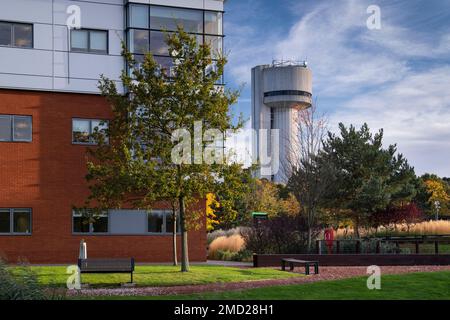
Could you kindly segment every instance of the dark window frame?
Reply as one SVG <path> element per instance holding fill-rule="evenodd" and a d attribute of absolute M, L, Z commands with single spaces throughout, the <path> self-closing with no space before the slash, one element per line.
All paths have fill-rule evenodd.
<path fill-rule="evenodd" d="M 106 211 L 99 215 L 99 217 L 106 217 L 107 219 L 107 231 L 105 232 L 95 232 L 94 229 L 94 222 L 89 222 L 88 227 L 89 231 L 85 232 L 75 231 L 75 218 L 83 218 L 82 214 L 77 214 L 75 210 L 72 210 L 72 234 L 75 235 L 110 235 L 110 226 L 109 211 Z"/>
<path fill-rule="evenodd" d="M 71 29 L 70 32 L 70 52 L 77 53 L 93 54 L 102 55 L 109 55 L 109 30 L 101 29 L 80 28 L 82 29 Z M 91 32 L 101 32 L 105 34 L 106 36 L 106 49 L 105 51 L 101 50 L 93 49 L 91 47 Z M 77 31 L 86 31 L 88 36 L 87 41 L 87 49 L 75 48 L 72 45 L 72 41 L 73 33 Z"/>
<path fill-rule="evenodd" d="M 0 210 L 9 211 L 10 220 L 9 222 L 10 226 L 10 230 L 8 233 L 2 232 L 0 232 L 0 236 L 31 236 L 33 233 L 33 215 L 32 208 L 21 208 L 17 207 L 13 208 L 7 208 L 1 207 Z M 14 215 L 15 211 L 20 211 L 25 212 L 23 211 L 28 211 L 29 217 L 29 232 L 14 232 Z"/>
<path fill-rule="evenodd" d="M 0 47 L 9 48 L 30 49 L 34 49 L 34 24 L 32 23 L 22 22 L 8 21 L 0 20 L 0 23 L 10 24 L 11 26 L 11 32 L 10 39 L 11 45 L 0 45 Z M 29 26 L 31 27 L 31 46 L 19 46 L 15 45 L 15 30 L 14 26 L 16 25 Z"/>
<path fill-rule="evenodd" d="M 172 212 L 171 210 L 163 209 L 152 209 L 154 210 L 149 210 L 147 213 L 147 229 L 146 227 L 147 233 L 145 234 L 152 235 L 168 235 L 173 234 L 173 231 L 169 230 L 168 232 L 167 227 L 167 218 L 168 216 L 172 216 Z M 160 232 L 153 232 L 149 231 L 150 226 L 149 224 L 149 220 L 150 216 L 155 213 L 162 213 L 163 221 L 162 227 L 162 231 Z M 177 234 L 181 234 L 181 227 L 180 222 L 179 213 L 177 213 L 177 217 L 178 217 L 176 221 L 177 229 Z"/>
<path fill-rule="evenodd" d="M 11 128 L 10 129 L 10 139 L 6 140 L 4 139 L 0 139 L 0 143 L 4 142 L 15 143 L 31 143 L 33 140 L 33 116 L 29 115 L 6 114 L 5 114 L 0 114 L 0 118 L 3 118 L 8 117 L 9 119 Z M 26 118 L 31 120 L 31 126 L 30 128 L 31 134 L 29 139 L 17 139 L 14 137 L 15 131 L 15 118 Z"/>
<path fill-rule="evenodd" d="M 188 8 L 175 6 L 163 5 L 144 4 L 132 3 L 128 2 L 125 7 L 126 12 L 125 17 L 125 30 L 126 42 L 129 49 L 131 48 L 131 30 L 141 30 L 149 32 L 148 47 L 150 53 L 151 43 L 151 32 L 177 32 L 173 30 L 166 30 L 151 28 L 151 7 L 161 7 L 177 9 L 185 9 L 195 11 L 202 11 L 203 26 L 202 27 L 203 33 L 193 32 L 187 32 L 188 34 L 202 37 L 202 43 L 204 44 L 206 40 L 206 37 L 214 37 L 221 38 L 221 42 L 222 52 L 223 53 L 225 49 L 225 45 L 224 38 L 225 40 L 224 29 L 224 16 L 225 11 L 213 10 L 200 9 L 194 8 Z M 149 20 L 148 28 L 143 28 L 131 27 L 129 19 L 131 10 L 129 8 L 133 5 L 144 6 L 148 6 L 148 14 Z M 213 34 L 205 33 L 206 14 L 207 12 L 220 13 L 222 14 L 222 22 L 221 27 L 220 34 Z M 216 85 L 221 86 L 225 86 L 225 74 L 223 74 L 221 81 Z M 170 55 L 153 54 L 154 57 L 170 57 Z M 133 52 L 129 52 L 134 55 L 145 56 L 145 54 Z M 217 61 L 213 56 L 213 62 Z M 129 68 L 127 65 L 126 67 L 128 70 Z"/>
<path fill-rule="evenodd" d="M 72 119 L 72 144 L 75 145 L 81 145 L 94 146 L 98 145 L 98 142 L 94 141 L 93 142 L 92 135 L 94 133 L 93 129 L 96 128 L 91 124 L 95 121 L 104 122 L 107 124 L 107 128 L 109 128 L 109 120 L 105 119 L 91 118 L 81 118 L 75 117 L 73 118 Z M 75 120 L 82 121 L 88 121 L 89 123 L 89 142 L 83 142 L 75 141 L 74 138 L 74 121 L 77 121 Z M 109 141 L 108 137 L 107 139 L 106 137 L 107 141 Z"/>

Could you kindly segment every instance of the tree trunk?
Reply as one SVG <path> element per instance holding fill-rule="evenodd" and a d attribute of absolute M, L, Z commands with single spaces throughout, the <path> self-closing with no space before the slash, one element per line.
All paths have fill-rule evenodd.
<path fill-rule="evenodd" d="M 359 218 L 355 219 L 354 232 L 355 238 L 358 239 L 360 238 L 359 227 L 359 219 L 357 219 Z"/>
<path fill-rule="evenodd" d="M 186 228 L 185 206 L 185 200 L 183 196 L 180 196 L 179 199 L 180 218 L 181 232 L 182 241 L 181 264 L 181 271 L 184 272 L 188 272 L 189 270 L 188 246 L 188 234 Z"/>
<path fill-rule="evenodd" d="M 307 248 L 307 253 L 311 253 L 312 239 L 312 229 L 309 225 L 308 227 L 308 231 Z"/>
<path fill-rule="evenodd" d="M 176 266 L 178 265 L 177 256 L 177 224 L 179 223 L 177 220 L 177 214 L 175 209 L 173 209 L 173 250 L 173 265 Z"/>

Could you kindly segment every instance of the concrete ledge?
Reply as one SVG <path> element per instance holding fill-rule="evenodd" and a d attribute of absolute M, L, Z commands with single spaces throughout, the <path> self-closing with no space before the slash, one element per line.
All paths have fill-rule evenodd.
<path fill-rule="evenodd" d="M 253 267 L 277 267 L 281 266 L 281 258 L 293 258 L 303 260 L 319 261 L 320 266 L 367 266 L 371 265 L 386 266 L 394 266 L 431 265 L 450 265 L 450 254 L 363 254 L 287 254 L 255 254 L 253 257 Z"/>

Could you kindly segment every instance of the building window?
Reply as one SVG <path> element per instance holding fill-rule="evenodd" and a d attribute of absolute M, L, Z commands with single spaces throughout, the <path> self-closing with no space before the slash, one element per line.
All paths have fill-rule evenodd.
<path fill-rule="evenodd" d="M 129 22 L 129 26 L 135 28 L 141 28 L 148 29 L 149 27 L 149 7 L 145 5 L 141 5 L 131 4 L 129 8 L 129 17 L 128 15 Z"/>
<path fill-rule="evenodd" d="M 185 9 L 156 6 L 150 6 L 150 28 L 158 30 L 168 30 L 173 31 L 177 30 L 178 25 L 182 26 L 186 32 L 199 33 L 203 33 L 203 12 L 200 10 Z"/>
<path fill-rule="evenodd" d="M 197 43 L 200 45 L 207 43 L 211 46 L 212 56 L 213 60 L 217 60 L 223 51 L 223 12 L 218 12 L 193 9 L 174 8 L 163 6 L 128 4 L 127 34 L 128 48 L 138 62 L 142 62 L 144 54 L 151 52 L 156 62 L 160 64 L 161 69 L 168 77 L 172 77 L 176 75 L 176 68 L 169 53 L 168 47 L 166 43 L 164 31 L 171 32 L 176 31 L 178 25 L 182 26 L 185 31 L 196 37 Z M 221 85 L 225 82 L 223 78 L 218 80 L 217 84 Z M 131 67 L 129 72 L 132 73 Z"/>
<path fill-rule="evenodd" d="M 23 48 L 33 48 L 33 25 L 31 24 L 16 23 L 4 22 L 0 22 L 0 46 L 5 46 Z"/>
<path fill-rule="evenodd" d="M 220 12 L 216 12 L 206 11 L 205 14 L 205 34 L 216 35 L 222 35 L 223 33 L 223 14 Z"/>
<path fill-rule="evenodd" d="M 0 141 L 15 142 L 32 142 L 32 116 L 7 115 L 0 115 Z"/>
<path fill-rule="evenodd" d="M 73 233 L 90 233 L 95 234 L 104 233 L 108 233 L 109 229 L 109 217 L 107 212 L 96 213 L 90 209 L 86 209 L 82 210 L 73 210 L 72 214 L 73 218 Z"/>
<path fill-rule="evenodd" d="M 173 219 L 173 215 L 172 211 L 168 210 L 153 210 L 148 213 L 148 233 L 173 233 L 174 224 Z M 179 219 L 177 219 L 177 232 L 180 232 Z"/>
<path fill-rule="evenodd" d="M 31 209 L 13 209 L 9 208 L 5 209 L 3 207 L 0 211 L 0 234 L 15 234 L 22 235 L 31 234 L 32 230 L 32 226 Z"/>
<path fill-rule="evenodd" d="M 90 119 L 72 119 L 72 142 L 76 144 L 88 144 L 93 145 L 98 144 L 96 137 L 99 134 L 104 136 L 105 142 L 108 142 L 106 131 L 108 127 L 108 121 L 104 120 Z"/>
<path fill-rule="evenodd" d="M 98 30 L 90 30 L 86 29 L 76 30 L 76 29 L 71 31 L 71 51 L 76 52 L 87 53 L 108 54 L 108 31 Z"/>

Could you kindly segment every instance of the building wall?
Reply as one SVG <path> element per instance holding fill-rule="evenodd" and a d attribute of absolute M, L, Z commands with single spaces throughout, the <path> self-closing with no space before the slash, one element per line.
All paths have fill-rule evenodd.
<path fill-rule="evenodd" d="M 99 93 L 97 86 L 101 74 L 113 80 L 117 81 L 119 90 L 121 90 L 120 74 L 126 65 L 121 55 L 121 42 L 125 40 L 125 6 L 127 2 L 223 11 L 223 1 L 213 0 L 134 0 L 130 1 L 122 0 L 1 0 L 0 5 L 0 21 L 28 23 L 33 25 L 34 48 L 22 48 L 0 47 L 0 88 L 87 93 Z M 67 8 L 72 5 L 78 5 L 81 10 L 81 27 L 86 29 L 108 30 L 109 50 L 108 55 L 70 52 L 68 44 L 68 30 L 66 23 L 68 17 Z"/>
<path fill-rule="evenodd" d="M 72 235 L 72 206 L 82 206 L 89 193 L 84 177 L 86 173 L 86 146 L 72 145 L 72 118 L 84 118 L 107 119 L 111 117 L 110 109 L 103 97 L 95 95 L 11 90 L 0 89 L 0 114 L 31 115 L 33 119 L 33 141 L 29 143 L 21 142 L 0 142 L 0 208 L 32 208 L 32 235 L 25 236 L 0 235 L 0 254 L 11 263 L 15 263 L 22 259 L 34 263 L 75 263 L 78 257 L 79 243 L 82 238 L 87 241 L 89 257 L 107 258 L 122 257 L 135 257 L 137 262 L 169 262 L 172 254 L 172 239 L 170 235 L 127 236 L 99 235 Z M 206 261 L 206 235 L 204 227 L 190 234 L 190 257 L 192 261 Z M 205 212 L 205 201 L 200 201 L 198 205 Z M 164 209 L 164 204 L 156 204 L 157 208 Z"/>

